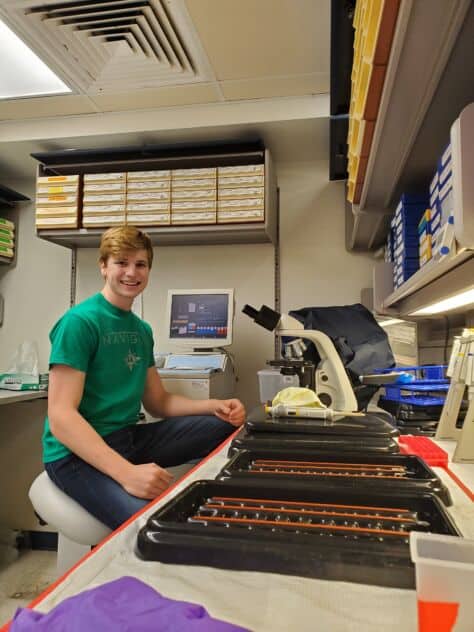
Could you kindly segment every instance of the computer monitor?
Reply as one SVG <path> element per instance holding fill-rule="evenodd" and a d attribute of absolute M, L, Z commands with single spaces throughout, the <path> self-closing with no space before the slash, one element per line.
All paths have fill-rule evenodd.
<path fill-rule="evenodd" d="M 232 328 L 234 308 L 234 289 L 195 289 L 191 290 L 168 290 L 167 317 L 167 329 L 169 342 L 177 345 L 195 349 L 227 346 L 232 343 Z"/>

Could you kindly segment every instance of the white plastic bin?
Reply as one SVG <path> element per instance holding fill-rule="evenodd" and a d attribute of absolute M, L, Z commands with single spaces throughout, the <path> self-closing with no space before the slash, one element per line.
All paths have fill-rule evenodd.
<path fill-rule="evenodd" d="M 299 379 L 297 375 L 283 375 L 276 369 L 262 369 L 257 372 L 259 381 L 260 401 L 262 404 L 272 400 L 279 391 L 290 386 L 299 386 Z"/>
<path fill-rule="evenodd" d="M 415 532 L 410 533 L 410 554 L 416 568 L 416 586 L 418 605 L 418 628 L 420 632 L 474 632 L 474 540 L 454 536 Z"/>

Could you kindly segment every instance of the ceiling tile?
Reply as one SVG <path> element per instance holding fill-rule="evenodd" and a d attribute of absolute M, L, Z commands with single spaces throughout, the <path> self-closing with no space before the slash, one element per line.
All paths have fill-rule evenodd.
<path fill-rule="evenodd" d="M 323 72 L 329 72 L 330 18 L 330 0 L 185 0 L 188 10 L 218 80 L 224 80 Z"/>
<path fill-rule="evenodd" d="M 175 105 L 189 105 L 203 103 L 209 103 L 221 100 L 217 88 L 212 84 L 195 84 L 191 85 L 170 87 L 112 94 L 110 93 L 94 96 L 93 100 L 101 111 L 116 111 L 142 109 L 150 109 L 160 107 L 167 107 Z"/>
<path fill-rule="evenodd" d="M 20 99 L 11 99 L 0 102 L 0 120 L 9 120 L 38 118 L 58 116 L 87 114 L 96 112 L 96 110 L 88 97 L 77 95 L 65 95 L 61 96 L 35 97 Z"/>
<path fill-rule="evenodd" d="M 329 73 L 315 73 L 307 75 L 298 75 L 287 77 L 270 77 L 219 82 L 223 94 L 226 100 L 230 100 L 295 96 L 325 93 L 329 92 Z"/>

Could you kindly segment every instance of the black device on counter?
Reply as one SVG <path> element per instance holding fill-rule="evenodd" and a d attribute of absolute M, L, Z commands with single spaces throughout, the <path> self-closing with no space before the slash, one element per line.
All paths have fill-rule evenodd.
<path fill-rule="evenodd" d="M 281 482 L 280 487 L 231 481 L 196 481 L 152 515 L 138 534 L 136 552 L 142 559 L 174 564 L 202 565 L 228 569 L 278 573 L 403 588 L 414 588 L 415 574 L 409 551 L 409 533 L 413 530 L 455 535 L 460 535 L 440 500 L 432 494 L 368 493 L 364 490 L 348 490 L 335 487 L 324 490 L 315 485 L 299 489 Z"/>
<path fill-rule="evenodd" d="M 420 457 L 413 455 L 365 455 L 329 454 L 312 451 L 295 453 L 289 450 L 269 450 L 262 449 L 254 451 L 241 449 L 225 465 L 217 476 L 217 480 L 244 481 L 254 479 L 265 485 L 291 484 L 297 486 L 316 485 L 323 489 L 360 489 L 390 494 L 406 493 L 417 494 L 435 493 L 446 506 L 450 506 L 452 501 L 449 491 L 434 472 Z"/>
<path fill-rule="evenodd" d="M 252 450 L 269 449 L 300 451 L 306 451 L 313 450 L 319 453 L 324 452 L 330 454 L 399 454 L 399 446 L 394 438 L 387 436 L 368 436 L 362 432 L 353 435 L 329 434 L 316 434 L 301 432 L 262 432 L 250 431 L 245 426 L 234 436 L 227 455 L 232 456 L 236 451 L 244 449 Z"/>

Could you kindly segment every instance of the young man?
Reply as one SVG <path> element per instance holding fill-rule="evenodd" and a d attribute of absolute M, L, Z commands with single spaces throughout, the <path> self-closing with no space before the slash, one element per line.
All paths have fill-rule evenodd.
<path fill-rule="evenodd" d="M 48 408 L 43 437 L 43 457 L 46 471 L 56 485 L 109 527 L 115 528 L 169 486 L 172 477 L 164 468 L 205 456 L 245 421 L 245 409 L 239 400 L 193 400 L 166 392 L 154 365 L 152 331 L 148 324 L 131 312 L 132 301 L 146 288 L 153 257 L 151 241 L 145 233 L 132 226 L 121 226 L 107 230 L 101 240 L 99 264 L 105 283 L 102 291 L 70 309 L 54 326 L 50 334 L 51 345 Z M 152 416 L 166 418 L 162 422 L 137 425 L 141 402 Z"/>

